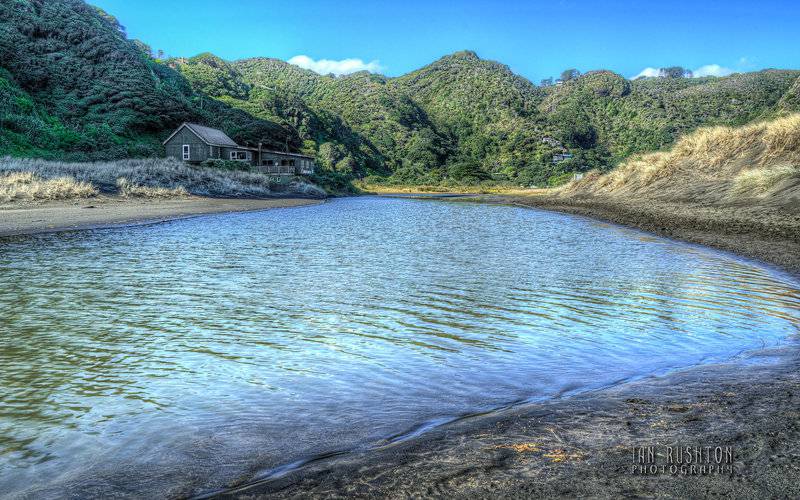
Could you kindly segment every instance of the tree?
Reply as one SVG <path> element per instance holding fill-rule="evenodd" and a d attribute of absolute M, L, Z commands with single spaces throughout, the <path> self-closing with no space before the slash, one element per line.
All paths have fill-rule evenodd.
<path fill-rule="evenodd" d="M 125 26 L 121 25 L 116 17 L 108 13 L 100 7 L 92 6 L 99 15 L 104 20 L 115 29 L 124 35 L 126 34 L 126 30 Z"/>
<path fill-rule="evenodd" d="M 665 78 L 681 78 L 685 77 L 690 78 L 693 76 L 692 72 L 682 67 L 678 66 L 662 68 L 659 71 L 659 76 Z"/>
<path fill-rule="evenodd" d="M 550 78 L 542 79 L 540 84 L 542 87 L 546 87 L 554 85 L 553 84 L 553 79 L 551 76 Z"/>
<path fill-rule="evenodd" d="M 348 175 L 353 174 L 356 164 L 353 158 L 349 154 L 344 158 L 335 164 L 335 171 L 339 173 Z"/>
<path fill-rule="evenodd" d="M 567 69 L 562 72 L 560 76 L 561 80 L 566 82 L 572 80 L 577 79 L 581 74 L 579 70 L 573 68 Z"/>
<path fill-rule="evenodd" d="M 151 47 L 145 43 L 140 40 L 136 39 L 132 41 L 136 47 L 147 57 L 153 59 L 153 51 Z"/>
<path fill-rule="evenodd" d="M 321 166 L 329 170 L 335 170 L 336 164 L 342 160 L 344 156 L 342 153 L 343 148 L 341 144 L 337 144 L 330 142 L 326 142 L 320 145 L 318 153 L 318 160 Z"/>
<path fill-rule="evenodd" d="M 488 172 L 482 169 L 480 165 L 468 158 L 463 158 L 448 166 L 448 173 L 450 177 L 457 181 L 472 184 L 476 184 L 483 180 L 487 180 L 491 178 Z"/>

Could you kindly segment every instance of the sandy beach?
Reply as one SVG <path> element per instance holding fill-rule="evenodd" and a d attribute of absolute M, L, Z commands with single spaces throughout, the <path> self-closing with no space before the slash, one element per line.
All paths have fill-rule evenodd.
<path fill-rule="evenodd" d="M 187 197 L 167 199 L 132 199 L 113 196 L 99 196 L 93 198 L 76 200 L 30 203 L 15 203 L 0 205 L 0 236 L 4 236 L 99 228 L 158 222 L 208 214 L 250 211 L 318 204 L 323 200 L 302 198 L 246 199 L 227 199 L 196 197 Z"/>

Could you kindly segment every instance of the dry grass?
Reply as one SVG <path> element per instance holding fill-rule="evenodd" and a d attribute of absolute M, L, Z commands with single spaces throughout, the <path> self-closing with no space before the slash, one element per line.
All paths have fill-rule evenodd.
<path fill-rule="evenodd" d="M 698 130 L 681 138 L 670 151 L 635 156 L 604 176 L 595 172 L 578 181 L 567 184 L 558 191 L 560 195 L 599 195 L 654 198 L 714 203 L 753 198 L 767 199 L 782 204 L 800 203 L 800 113 L 769 121 L 738 127 L 711 127 Z"/>
<path fill-rule="evenodd" d="M 48 185 L 60 185 L 63 194 L 56 199 L 45 189 L 30 189 L 29 200 L 62 199 L 86 196 L 86 192 L 101 192 L 140 197 L 167 197 L 192 195 L 244 198 L 256 198 L 290 194 L 311 197 L 325 197 L 325 192 L 309 183 L 295 182 L 286 185 L 273 182 L 267 175 L 252 172 L 224 170 L 190 166 L 172 159 L 146 159 L 88 163 L 67 163 L 32 159 L 2 158 L 0 162 L 0 176 L 31 175 Z"/>
<path fill-rule="evenodd" d="M 732 188 L 732 192 L 735 196 L 740 197 L 748 196 L 753 197 L 767 197 L 783 190 L 797 184 L 800 179 L 800 165 L 787 163 L 788 164 L 778 164 L 770 168 L 760 168 L 743 171 L 735 177 Z"/>
<path fill-rule="evenodd" d="M 124 178 L 118 178 L 117 183 L 119 194 L 124 197 L 159 198 L 171 198 L 187 196 L 189 194 L 184 187 L 180 186 L 176 188 L 153 187 L 137 185 Z"/>
<path fill-rule="evenodd" d="M 70 177 L 59 177 L 44 179 L 31 172 L 0 172 L 0 202 L 46 200 L 59 200 L 90 197 L 98 194 L 98 190 L 90 183 L 78 181 Z"/>

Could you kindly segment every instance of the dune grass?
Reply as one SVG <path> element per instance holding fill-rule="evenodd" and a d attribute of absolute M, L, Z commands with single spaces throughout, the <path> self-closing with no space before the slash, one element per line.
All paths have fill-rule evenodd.
<path fill-rule="evenodd" d="M 190 166 L 172 159 L 144 159 L 86 163 L 72 163 L 8 157 L 0 160 L 0 175 L 4 179 L 2 188 L 6 201 L 22 199 L 31 200 L 44 200 L 78 198 L 103 193 L 132 197 L 162 198 L 189 195 L 241 198 L 255 198 L 289 194 L 311 197 L 324 197 L 325 193 L 315 185 L 296 180 L 286 184 L 275 183 L 265 174 Z M 23 183 L 20 179 L 29 179 Z"/>
<path fill-rule="evenodd" d="M 159 198 L 171 198 L 187 196 L 189 194 L 186 189 L 182 186 L 174 188 L 156 187 L 142 186 L 134 183 L 123 177 L 116 180 L 119 194 L 124 197 Z"/>
<path fill-rule="evenodd" d="M 31 172 L 0 172 L 0 202 L 46 200 L 59 200 L 90 197 L 98 194 L 98 190 L 92 184 L 76 180 L 70 177 L 57 177 L 45 179 Z"/>
<path fill-rule="evenodd" d="M 632 158 L 607 174 L 592 172 L 581 180 L 572 182 L 559 189 L 557 193 L 567 196 L 583 195 L 636 196 L 700 202 L 732 202 L 752 198 L 768 199 L 780 203 L 800 203 L 800 113 L 741 127 L 711 127 L 698 130 L 681 138 L 671 150 L 641 155 Z"/>
<path fill-rule="evenodd" d="M 761 168 L 743 171 L 735 177 L 732 192 L 739 196 L 756 196 L 761 197 L 766 196 L 775 191 L 776 187 L 787 185 L 797 184 L 800 180 L 800 165 L 796 164 L 779 164 L 769 168 Z"/>

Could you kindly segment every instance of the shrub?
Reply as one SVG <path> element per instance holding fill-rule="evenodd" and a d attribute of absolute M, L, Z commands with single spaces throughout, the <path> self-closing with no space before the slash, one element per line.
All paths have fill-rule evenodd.
<path fill-rule="evenodd" d="M 547 185 L 550 187 L 555 187 L 563 185 L 569 182 L 573 177 L 575 173 L 569 172 L 563 172 L 565 173 L 558 174 L 551 176 L 547 179 Z"/>

